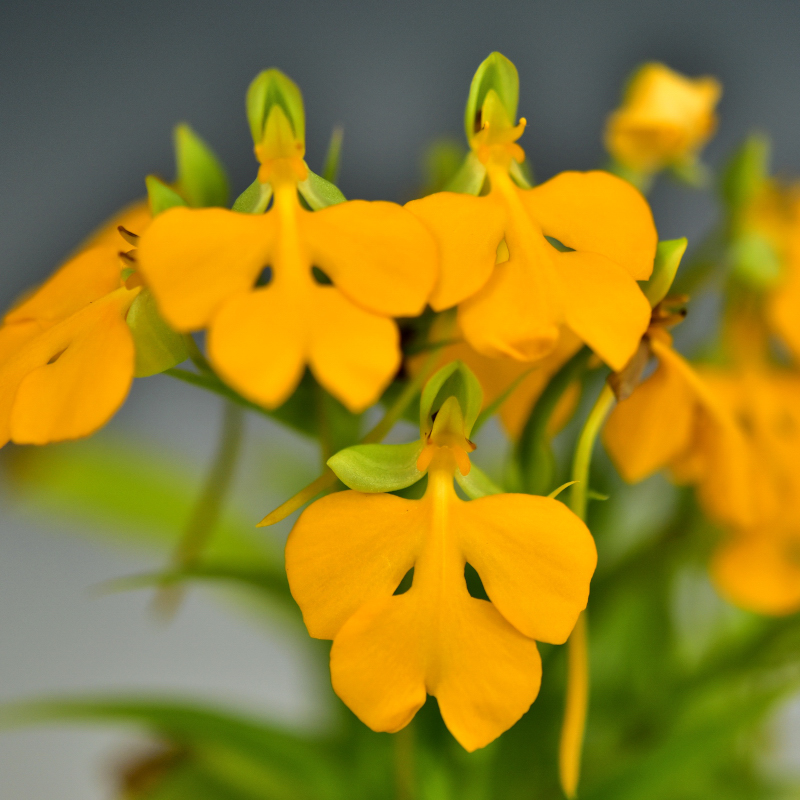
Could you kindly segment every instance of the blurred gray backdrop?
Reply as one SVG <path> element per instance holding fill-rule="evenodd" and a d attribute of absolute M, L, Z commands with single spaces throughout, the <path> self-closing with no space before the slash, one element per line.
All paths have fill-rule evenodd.
<path fill-rule="evenodd" d="M 720 132 L 706 155 L 714 166 L 754 127 L 772 135 L 777 170 L 800 174 L 800 3 L 780 0 L 670 2 L 663 0 L 520 2 L 315 2 L 138 0 L 134 2 L 5 2 L 0 9 L 0 302 L 4 308 L 25 288 L 45 277 L 74 246 L 116 209 L 143 194 L 145 174 L 173 175 L 171 127 L 186 120 L 213 146 L 230 170 L 237 193 L 253 180 L 256 167 L 243 108 L 245 87 L 260 69 L 276 65 L 301 85 L 306 101 L 309 164 L 319 170 L 332 127 L 341 123 L 345 130 L 341 186 L 348 197 L 409 199 L 420 181 L 420 157 L 427 142 L 446 133 L 462 139 L 462 116 L 468 85 L 476 66 L 492 49 L 500 50 L 518 65 L 521 81 L 520 112 L 530 122 L 522 143 L 540 180 L 564 169 L 587 169 L 602 163 L 601 130 L 628 72 L 643 60 L 660 60 L 689 75 L 714 74 L 724 83 Z M 0 496 L 0 701 L 45 692 L 102 688 L 161 688 L 208 694 L 304 725 L 318 719 L 313 700 L 314 677 L 303 672 L 303 645 L 276 634 L 268 640 L 245 620 L 240 622 L 197 592 L 169 631 L 151 624 L 142 595 L 97 599 L 85 591 L 95 582 L 154 565 L 152 556 L 88 544 L 65 525 L 40 519 L 6 492 Z M 121 746 L 119 736 L 93 731 L 21 732 L 0 737 L 0 795 L 5 800 L 39 798 L 98 800 L 107 796 L 102 752 Z M 133 434 L 200 467 L 212 447 L 219 409 L 216 402 L 159 378 L 138 383 L 107 435 Z M 714 219 L 711 204 L 689 191 L 662 181 L 652 197 L 661 239 L 685 235 L 696 240 Z M 293 451 L 289 439 L 267 424 L 251 425 L 249 453 L 295 452 L 299 471 L 315 469 L 313 453 Z M 255 517 L 272 506 L 264 472 L 248 470 L 238 489 L 240 505 Z"/>

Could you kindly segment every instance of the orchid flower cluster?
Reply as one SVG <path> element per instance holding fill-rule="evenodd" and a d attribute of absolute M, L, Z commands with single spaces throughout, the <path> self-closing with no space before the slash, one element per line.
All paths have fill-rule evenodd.
<path fill-rule="evenodd" d="M 483 749 L 521 720 L 538 696 L 543 677 L 541 648 L 568 643 L 558 773 L 567 797 L 577 792 L 589 688 L 588 616 L 598 553 L 590 526 L 603 497 L 589 485 L 595 440 L 599 437 L 621 478 L 634 484 L 664 470 L 717 530 L 707 563 L 714 585 L 734 606 L 763 615 L 791 615 L 800 604 L 800 192 L 768 176 L 768 144 L 754 136 L 737 152 L 721 181 L 726 215 L 720 229 L 679 273 L 687 240 L 660 241 L 645 193 L 663 171 L 697 189 L 711 180 L 699 154 L 714 132 L 721 87 L 714 78 L 689 79 L 658 63 L 635 72 L 604 134 L 611 161 L 601 170 L 564 172 L 537 184 L 520 143 L 528 123 L 518 116 L 518 70 L 497 52 L 479 66 L 470 86 L 464 120 L 468 150 L 441 161 L 436 186 L 406 204 L 346 199 L 336 185 L 341 137 L 335 135 L 325 167 L 315 174 L 305 160 L 305 111 L 299 87 L 275 68 L 262 72 L 250 85 L 245 103 L 258 166 L 256 179 L 229 207 L 229 180 L 211 149 L 185 124 L 176 129 L 177 177 L 173 182 L 147 177 L 148 198 L 122 211 L 46 281 L 7 312 L 0 329 L 0 444 L 41 445 L 89 436 L 107 423 L 124 402 L 134 379 L 163 373 L 223 396 L 235 413 L 247 408 L 320 440 L 325 466 L 322 476 L 265 517 L 262 527 L 277 523 L 310 502 L 294 523 L 284 551 L 287 582 L 311 638 L 329 640 L 332 689 L 364 725 L 376 732 L 401 732 L 433 695 L 445 726 L 467 752 Z M 724 299 L 719 335 L 700 359 L 688 360 L 675 349 L 671 331 L 689 312 L 689 296 L 715 281 Z M 496 414 L 513 452 L 504 475 L 489 475 L 471 460 L 477 430 Z M 181 566 L 197 564 L 220 509 L 208 502 L 177 554 Z M 400 419 L 419 421 L 419 439 L 397 445 L 380 442 Z M 377 426 L 362 436 L 360 416 L 375 405 L 385 410 Z M 574 444 L 566 475 L 555 453 L 563 440 Z"/>

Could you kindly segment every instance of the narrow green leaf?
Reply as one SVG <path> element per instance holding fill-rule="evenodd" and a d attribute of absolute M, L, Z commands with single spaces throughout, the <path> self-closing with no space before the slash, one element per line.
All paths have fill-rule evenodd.
<path fill-rule="evenodd" d="M 341 155 L 344 132 L 342 126 L 338 126 L 333 129 L 326 156 L 321 177 L 326 181 L 332 184 L 335 184 L 340 171 L 341 161 Z"/>
<path fill-rule="evenodd" d="M 418 440 L 407 444 L 365 444 L 352 446 L 339 451 L 326 462 L 342 482 L 350 488 L 362 492 L 387 492 L 396 491 L 412 485 L 421 479 L 425 474 L 417 469 L 416 464 L 424 445 L 423 441 Z"/>
<path fill-rule="evenodd" d="M 227 175 L 223 166 L 211 149 L 187 124 L 180 124 L 175 129 L 174 136 L 177 167 L 177 175 L 176 184 L 180 193 L 192 207 L 228 207 L 230 189 Z"/>
<path fill-rule="evenodd" d="M 731 215 L 737 217 L 753 200 L 762 187 L 769 174 L 769 168 L 771 145 L 770 140 L 765 134 L 754 134 L 748 137 L 732 157 L 723 171 L 720 189 L 722 197 Z"/>
<path fill-rule="evenodd" d="M 173 207 L 182 206 L 188 206 L 183 197 L 176 191 L 154 175 L 148 175 L 145 180 L 146 184 L 151 215 L 154 217 Z"/>
<path fill-rule="evenodd" d="M 160 373 L 175 366 L 188 358 L 188 352 L 184 336 L 176 332 L 170 327 L 159 313 L 155 299 L 150 291 L 144 287 L 134 300 L 129 310 L 126 320 L 133 336 L 136 352 L 135 377 L 145 377 Z"/>

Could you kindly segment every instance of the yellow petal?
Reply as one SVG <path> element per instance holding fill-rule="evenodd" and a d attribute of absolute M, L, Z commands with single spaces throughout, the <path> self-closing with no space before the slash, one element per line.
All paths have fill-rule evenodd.
<path fill-rule="evenodd" d="M 525 207 L 542 228 L 544 234 L 575 250 L 600 254 L 621 266 L 636 280 L 644 280 L 650 277 L 653 267 L 657 242 L 657 235 L 650 207 L 639 191 L 626 181 L 603 171 L 565 172 L 530 190 L 520 191 Z"/>
<path fill-rule="evenodd" d="M 577 251 L 556 254 L 558 272 L 564 286 L 565 320 L 568 326 L 602 358 L 613 370 L 620 371 L 635 352 L 650 322 L 651 308 L 634 279 L 622 268 L 602 255 Z"/>
<path fill-rule="evenodd" d="M 104 246 L 114 247 L 117 251 L 130 249 L 130 245 L 121 237 L 117 227 L 120 226 L 137 235 L 141 235 L 153 219 L 150 213 L 149 202 L 145 199 L 133 203 L 124 208 L 99 228 L 88 238 L 83 247 Z"/>
<path fill-rule="evenodd" d="M 301 232 L 312 263 L 328 274 L 338 288 L 355 302 L 372 311 L 392 316 L 416 316 L 423 310 L 437 277 L 438 259 L 435 242 L 423 224 L 401 206 L 387 202 L 349 201 L 313 213 L 305 212 L 300 215 Z"/>
<path fill-rule="evenodd" d="M 478 352 L 489 357 L 509 357 L 524 361 L 533 361 L 544 357 L 553 351 L 558 341 L 560 324 L 563 320 L 563 299 L 555 278 L 553 256 L 558 253 L 541 238 L 541 244 L 532 236 L 515 247 L 516 241 L 509 241 L 510 259 L 495 266 L 492 276 L 480 291 L 460 305 L 458 311 L 458 323 L 468 343 Z"/>
<path fill-rule="evenodd" d="M 204 328 L 228 297 L 251 288 L 264 267 L 269 265 L 275 237 L 275 222 L 271 215 L 247 215 L 221 209 L 191 209 L 180 207 L 165 211 L 155 219 L 140 239 L 138 254 L 141 270 L 158 303 L 164 318 L 178 330 L 187 331 Z"/>
<path fill-rule="evenodd" d="M 43 325 L 36 321 L 29 320 L 24 322 L 19 322 L 12 324 L 7 324 L 0 326 L 0 368 L 10 358 L 20 351 L 24 345 L 36 336 L 44 329 Z"/>
<path fill-rule="evenodd" d="M 401 362 L 399 343 L 399 332 L 393 320 L 364 310 L 355 305 L 334 287 L 317 286 L 313 288 L 307 323 L 310 329 L 308 357 L 312 371 L 322 386 L 339 399 L 353 412 L 359 412 L 375 402 L 397 371 Z"/>
<path fill-rule="evenodd" d="M 81 253 L 63 265 L 36 291 L 5 316 L 5 323 L 16 323 L 28 320 L 36 320 L 46 325 L 60 321 L 121 286 L 121 265 L 118 253 L 120 249 L 106 246 L 92 248 Z"/>
<path fill-rule="evenodd" d="M 286 543 L 286 568 L 293 596 L 302 610 L 309 633 L 316 638 L 334 638 L 344 623 L 361 607 L 375 600 L 390 597 L 415 561 L 425 523 L 422 503 L 386 494 L 367 494 L 345 491 L 322 498 L 308 507 L 300 516 Z"/>
<path fill-rule="evenodd" d="M 461 745 L 470 752 L 488 744 L 510 727 L 526 712 L 538 693 L 541 677 L 541 663 L 535 642 L 521 635 L 487 602 L 469 597 L 462 579 L 462 587 L 450 586 L 437 607 L 429 607 L 427 595 L 413 588 L 404 594 L 368 604 L 347 622 L 336 637 L 331 652 L 331 675 L 335 691 L 363 722 L 376 731 L 395 731 L 406 725 L 425 701 L 425 691 L 437 697 L 444 722 Z"/>
<path fill-rule="evenodd" d="M 673 360 L 661 360 L 655 372 L 634 390 L 630 397 L 620 402 L 611 413 L 605 425 L 603 436 L 605 447 L 622 477 L 630 483 L 638 482 L 668 465 L 687 450 L 692 441 L 697 407 L 697 396 L 680 371 L 674 368 Z"/>
<path fill-rule="evenodd" d="M 126 398 L 133 377 L 134 345 L 124 317 L 137 292 L 119 289 L 33 338 L 0 367 L 0 443 L 12 438 L 16 443 L 41 444 L 86 436 L 105 424 Z"/>
<path fill-rule="evenodd" d="M 485 497 L 457 507 L 458 517 L 454 523 L 458 530 L 466 559 L 477 571 L 492 602 L 506 619 L 524 635 L 537 640 L 560 644 L 567 640 L 581 611 L 586 607 L 591 577 L 595 569 L 597 557 L 594 542 L 585 524 L 561 502 L 549 498 L 520 494 L 503 494 Z"/>
<path fill-rule="evenodd" d="M 488 280 L 494 267 L 498 247 L 504 236 L 505 213 L 502 205 L 490 196 L 480 198 L 448 192 L 440 192 L 407 204 L 406 208 L 422 220 L 434 234 L 439 246 L 441 262 L 439 279 L 430 299 L 431 306 L 436 310 L 448 308 L 475 294 Z"/>
<path fill-rule="evenodd" d="M 712 578 L 724 597 L 739 607 L 759 613 L 773 615 L 786 615 L 800 610 L 800 538 L 794 530 L 777 529 L 744 531 L 735 535 L 716 549 L 711 564 Z"/>
<path fill-rule="evenodd" d="M 800 242 L 793 247 L 786 267 L 788 274 L 784 282 L 772 295 L 768 302 L 767 309 L 770 321 L 774 329 L 790 349 L 796 358 L 800 358 L 800 251 Z"/>
<path fill-rule="evenodd" d="M 210 360 L 223 379 L 250 400 L 270 408 L 278 407 L 289 397 L 302 377 L 308 354 L 308 322 L 303 297 L 281 288 L 277 285 L 233 295 L 227 299 L 211 321 L 208 340 L 208 352 Z"/>

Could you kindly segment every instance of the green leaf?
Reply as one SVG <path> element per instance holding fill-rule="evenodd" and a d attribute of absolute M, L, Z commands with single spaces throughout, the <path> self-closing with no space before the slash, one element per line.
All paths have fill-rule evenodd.
<path fill-rule="evenodd" d="M 425 473 L 418 470 L 416 464 L 425 443 L 419 440 L 405 444 L 362 444 L 342 449 L 326 462 L 341 481 L 350 488 L 358 491 L 371 493 L 396 491 L 412 485 L 421 479 Z"/>
<path fill-rule="evenodd" d="M 345 197 L 338 187 L 313 172 L 309 168 L 306 180 L 298 183 L 298 191 L 312 210 L 316 210 L 347 201 Z"/>
<path fill-rule="evenodd" d="M 176 187 L 191 207 L 228 207 L 230 189 L 227 175 L 223 166 L 208 145 L 186 124 L 180 124 L 175 129 L 174 136 L 177 167 Z"/>
<path fill-rule="evenodd" d="M 780 260 L 772 245 L 766 238 L 755 232 L 745 232 L 733 239 L 729 249 L 729 256 L 731 263 L 733 275 L 747 285 L 757 289 L 765 289 L 775 285 L 782 276 L 782 268 Z"/>
<path fill-rule="evenodd" d="M 233 205 L 232 210 L 243 213 L 258 214 L 265 212 L 271 199 L 273 193 L 271 184 L 262 184 L 256 179 L 242 194 L 238 196 Z"/>
<path fill-rule="evenodd" d="M 342 126 L 338 126 L 333 129 L 326 156 L 321 177 L 326 181 L 332 184 L 335 184 L 339 174 L 341 163 L 341 154 L 344 134 Z"/>
<path fill-rule="evenodd" d="M 460 405 L 465 425 L 465 436 L 469 436 L 481 410 L 483 394 L 480 384 L 470 369 L 461 360 L 454 360 L 438 370 L 428 381 L 423 390 L 420 402 L 420 427 L 423 440 L 428 436 L 432 428 L 434 415 L 449 397 L 454 396 Z"/>
<path fill-rule="evenodd" d="M 769 168 L 771 144 L 769 138 L 763 134 L 754 134 L 749 136 L 729 161 L 722 175 L 720 191 L 731 216 L 737 217 L 753 200 L 762 187 L 769 174 Z"/>
<path fill-rule="evenodd" d="M 296 139 L 305 143 L 305 118 L 302 94 L 294 82 L 277 69 L 270 69 L 261 72 L 252 82 L 247 90 L 246 103 L 247 115 L 254 143 L 260 145 L 263 135 L 264 127 L 272 107 L 278 105 L 286 115 L 292 127 Z"/>
<path fill-rule="evenodd" d="M 653 308 L 666 297 L 672 285 L 688 243 L 686 238 L 672 240 L 666 240 L 658 243 L 653 271 L 649 280 L 640 282 L 641 288 Z"/>
<path fill-rule="evenodd" d="M 172 329 L 159 313 L 155 299 L 149 289 L 143 288 L 131 304 L 126 320 L 133 336 L 136 352 L 135 377 L 145 377 L 160 373 L 175 366 L 188 358 L 188 352 L 184 337 Z"/>
<path fill-rule="evenodd" d="M 503 490 L 499 487 L 481 470 L 473 463 L 468 474 L 465 476 L 461 474 L 459 470 L 456 470 L 455 475 L 456 482 L 470 499 L 477 499 L 489 495 L 502 494 Z"/>
<path fill-rule="evenodd" d="M 492 90 L 497 94 L 512 124 L 516 120 L 519 91 L 519 81 L 517 69 L 511 61 L 498 52 L 493 52 L 481 63 L 472 80 L 465 112 L 465 129 L 468 142 L 480 128 L 481 121 L 479 115 L 487 94 Z"/>
<path fill-rule="evenodd" d="M 55 721 L 70 722 L 116 723 L 139 726 L 187 751 L 189 757 L 201 769 L 234 794 L 252 800 L 316 800 L 320 798 L 339 798 L 345 796 L 342 771 L 325 740 L 310 736 L 300 737 L 278 729 L 256 719 L 198 705 L 166 700 L 110 697 L 106 698 L 42 701 L 8 706 L 0 711 L 0 724 L 5 727 Z"/>
<path fill-rule="evenodd" d="M 183 206 L 187 206 L 187 203 L 181 195 L 176 191 L 154 175 L 148 175 L 145 180 L 146 184 L 151 215 L 154 217 L 173 207 Z"/>

